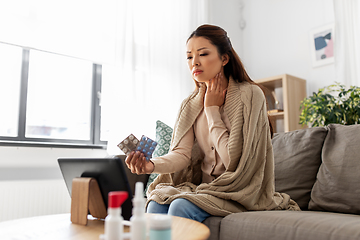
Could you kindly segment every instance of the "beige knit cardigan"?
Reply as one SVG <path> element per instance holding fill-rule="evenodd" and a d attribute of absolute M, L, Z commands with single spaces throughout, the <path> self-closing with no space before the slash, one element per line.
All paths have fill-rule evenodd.
<path fill-rule="evenodd" d="M 201 183 L 202 176 L 201 165 L 202 160 L 198 146 L 195 141 L 192 151 L 191 163 L 183 170 L 170 174 L 160 174 L 149 187 L 147 194 L 148 201 L 153 200 L 161 204 L 170 204 L 174 199 L 181 198 L 187 199 L 212 215 L 223 216 L 233 213 L 254 210 L 278 210 L 282 209 L 293 210 L 300 210 L 297 204 L 286 194 L 275 192 L 274 181 L 274 162 L 272 145 L 267 116 L 265 97 L 261 89 L 256 85 L 245 82 L 239 84 L 230 78 L 224 108 L 231 124 L 228 146 L 230 161 L 229 167 L 225 172 L 210 183 Z M 175 148 L 186 133 L 192 126 L 202 109 L 206 88 L 205 84 L 201 84 L 200 88 L 184 100 L 180 109 L 173 133 L 170 151 Z"/>

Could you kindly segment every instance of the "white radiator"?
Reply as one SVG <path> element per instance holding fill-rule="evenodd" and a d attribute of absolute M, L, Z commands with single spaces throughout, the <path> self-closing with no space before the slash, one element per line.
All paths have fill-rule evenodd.
<path fill-rule="evenodd" d="M 0 221 L 2 221 L 20 218 L 44 215 L 64 213 L 70 213 L 71 199 L 63 179 L 55 180 L 37 180 L 15 181 L 0 181 Z"/>

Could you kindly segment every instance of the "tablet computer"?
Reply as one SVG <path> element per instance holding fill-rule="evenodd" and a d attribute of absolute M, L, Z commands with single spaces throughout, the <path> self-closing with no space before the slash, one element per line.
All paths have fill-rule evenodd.
<path fill-rule="evenodd" d="M 127 191 L 129 197 L 122 205 L 122 215 L 125 220 L 129 220 L 132 214 L 132 196 L 133 196 L 125 170 L 123 162 L 126 156 L 121 156 L 114 158 L 59 158 L 58 161 L 63 177 L 70 195 L 71 196 L 73 178 L 84 177 L 96 178 L 103 199 L 107 210 L 108 206 L 108 193 L 111 191 Z"/>

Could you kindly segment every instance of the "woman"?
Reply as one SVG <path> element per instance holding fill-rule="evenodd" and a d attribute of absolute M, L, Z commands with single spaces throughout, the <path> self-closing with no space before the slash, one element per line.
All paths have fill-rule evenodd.
<path fill-rule="evenodd" d="M 219 27 L 210 25 L 202 25 L 191 34 L 187 42 L 187 59 L 189 68 L 196 85 L 194 93 L 184 100 L 180 109 L 173 133 L 170 151 L 166 155 L 146 161 L 143 155 L 139 152 L 133 152 L 126 158 L 126 163 L 133 173 L 141 174 L 154 172 L 160 174 L 149 187 L 148 192 L 147 212 L 154 213 L 162 213 L 189 218 L 201 222 L 210 216 L 225 216 L 232 213 L 254 210 L 277 210 L 282 209 L 299 210 L 297 204 L 286 194 L 276 193 L 274 189 L 274 162 L 271 141 L 271 132 L 267 115 L 265 98 L 261 89 L 250 79 L 224 30 Z"/>

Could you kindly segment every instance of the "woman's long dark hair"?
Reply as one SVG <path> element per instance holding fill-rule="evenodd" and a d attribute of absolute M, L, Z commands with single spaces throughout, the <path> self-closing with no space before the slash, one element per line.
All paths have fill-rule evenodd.
<path fill-rule="evenodd" d="M 226 53 L 229 57 L 229 61 L 224 67 L 224 74 L 227 79 L 229 79 L 231 75 L 235 82 L 243 82 L 245 81 L 257 85 L 262 89 L 264 89 L 257 84 L 250 78 L 245 69 L 238 55 L 233 48 L 230 40 L 228 36 L 226 31 L 220 27 L 212 25 L 200 25 L 196 30 L 192 32 L 187 41 L 194 37 L 203 37 L 209 40 L 213 45 L 217 47 L 220 59 Z M 273 130 L 271 122 L 268 115 L 269 124 L 270 128 L 271 136 L 273 136 Z M 195 80 L 195 82 L 199 88 L 198 83 Z"/>

